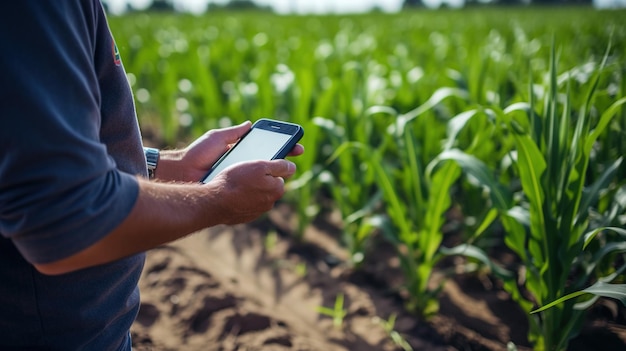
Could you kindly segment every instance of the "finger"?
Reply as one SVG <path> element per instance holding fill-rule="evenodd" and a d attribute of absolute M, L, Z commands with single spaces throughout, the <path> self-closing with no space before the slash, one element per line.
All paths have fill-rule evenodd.
<path fill-rule="evenodd" d="M 287 178 L 291 176 L 296 172 L 296 166 L 293 162 L 283 159 L 276 160 L 270 161 L 267 164 L 266 174 L 276 177 Z"/>
<path fill-rule="evenodd" d="M 303 145 L 299 144 L 296 144 L 288 154 L 288 156 L 296 156 L 300 155 L 304 153 L 304 149 Z"/>
<path fill-rule="evenodd" d="M 271 197 L 269 198 L 272 203 L 278 201 L 284 195 L 285 191 L 285 178 L 280 176 L 267 176 L 266 179 L 268 187 L 267 189 L 271 192 L 267 194 Z"/>

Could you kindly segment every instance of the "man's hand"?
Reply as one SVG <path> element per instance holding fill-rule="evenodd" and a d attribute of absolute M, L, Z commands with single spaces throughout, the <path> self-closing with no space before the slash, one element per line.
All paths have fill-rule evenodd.
<path fill-rule="evenodd" d="M 219 174 L 207 185 L 215 188 L 219 192 L 221 200 L 218 205 L 221 209 L 220 216 L 225 224 L 232 224 L 248 222 L 255 219 L 272 208 L 275 202 L 284 195 L 284 179 L 291 177 L 296 169 L 295 163 L 285 160 L 273 160 L 271 161 L 252 161 L 240 163 L 227 168 Z"/>
<path fill-rule="evenodd" d="M 240 125 L 208 131 L 188 146 L 181 150 L 163 151 L 161 155 L 156 173 L 156 177 L 161 180 L 172 181 L 197 182 L 204 176 L 215 162 L 251 128 L 251 122 L 247 121 Z M 303 145 L 297 144 L 287 156 L 296 156 L 302 154 L 304 151 Z"/>

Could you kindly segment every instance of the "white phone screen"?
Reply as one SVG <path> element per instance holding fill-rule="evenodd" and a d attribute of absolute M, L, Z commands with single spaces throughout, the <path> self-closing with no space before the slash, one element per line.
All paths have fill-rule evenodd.
<path fill-rule="evenodd" d="M 210 181 L 219 173 L 226 168 L 234 164 L 246 161 L 255 160 L 271 160 L 291 137 L 291 135 L 287 134 L 274 132 L 258 128 L 253 128 L 236 146 L 220 164 L 213 170 L 209 176 L 204 179 L 205 183 Z"/>

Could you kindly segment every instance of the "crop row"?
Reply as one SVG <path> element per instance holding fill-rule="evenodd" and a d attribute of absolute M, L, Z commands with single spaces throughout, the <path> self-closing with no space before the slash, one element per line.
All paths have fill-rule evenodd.
<path fill-rule="evenodd" d="M 299 215 L 297 235 L 328 206 L 319 197 L 330 197 L 332 209 L 341 214 L 343 229 L 342 243 L 351 254 L 351 262 L 356 268 L 367 257 L 373 237 L 380 236 L 396 245 L 404 275 L 409 308 L 425 319 L 437 312 L 439 287 L 430 285 L 435 267 L 445 256 L 458 255 L 489 270 L 528 316 L 529 340 L 537 350 L 564 350 L 584 320 L 584 311 L 601 296 L 625 301 L 626 165 L 621 159 L 626 150 L 626 31 L 622 11 L 595 11 L 585 8 L 546 8 L 542 9 L 479 9 L 460 11 L 423 11 L 353 16 L 276 16 L 258 13 L 216 13 L 203 16 L 136 14 L 110 19 L 135 95 L 143 129 L 155 131 L 160 143 L 170 145 L 185 142 L 209 129 L 263 116 L 287 120 L 304 125 L 306 154 L 296 159 L 300 175 L 289 182 L 288 198 Z M 451 248 L 442 245 L 449 212 L 461 213 L 457 229 L 463 242 Z M 504 266 L 489 256 L 495 239 L 517 255 L 517 260 Z"/>

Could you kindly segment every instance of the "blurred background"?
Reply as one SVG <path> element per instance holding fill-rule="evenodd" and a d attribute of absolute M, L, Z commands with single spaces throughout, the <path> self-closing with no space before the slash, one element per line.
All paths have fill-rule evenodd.
<path fill-rule="evenodd" d="M 522 320 L 498 323 L 522 332 L 517 340 L 509 331 L 498 341 L 503 349 L 508 340 L 539 350 L 565 350 L 567 343 L 587 324 L 601 321 L 626 335 L 626 175 L 626 41 L 626 0 L 533 1 L 395 0 L 230 0 L 105 0 L 109 21 L 133 91 L 145 143 L 158 147 L 180 147 L 210 129 L 270 116 L 303 125 L 305 154 L 294 159 L 299 169 L 283 200 L 293 220 L 280 233 L 295 243 L 319 242 L 319 226 L 342 249 L 336 264 L 378 276 L 390 290 L 399 291 L 408 310 L 425 320 L 438 314 L 441 288 L 461 275 L 477 278 L 491 294 L 507 293 L 506 299 L 513 302 Z M 590 288 L 595 297 L 579 296 L 537 315 L 530 312 L 568 294 Z M 607 339 L 593 335 L 593 349 L 624 350 L 625 340 L 616 347 L 596 344 Z M 611 298 L 609 310 L 594 302 L 601 296 L 622 297 L 621 303 Z M 474 331 L 486 321 L 473 318 L 466 326 Z"/>
<path fill-rule="evenodd" d="M 397 12 L 404 8 L 411 7 L 439 8 L 444 7 L 459 8 L 467 6 L 520 5 L 591 5 L 597 8 L 626 8 L 626 0 L 348 0 L 342 1 L 328 0 L 229 0 L 106 0 L 104 2 L 111 13 L 118 14 L 130 11 L 139 11 L 148 9 L 171 10 L 194 13 L 198 14 L 218 9 L 263 9 L 281 14 L 348 13 L 360 13 L 372 11 Z"/>

